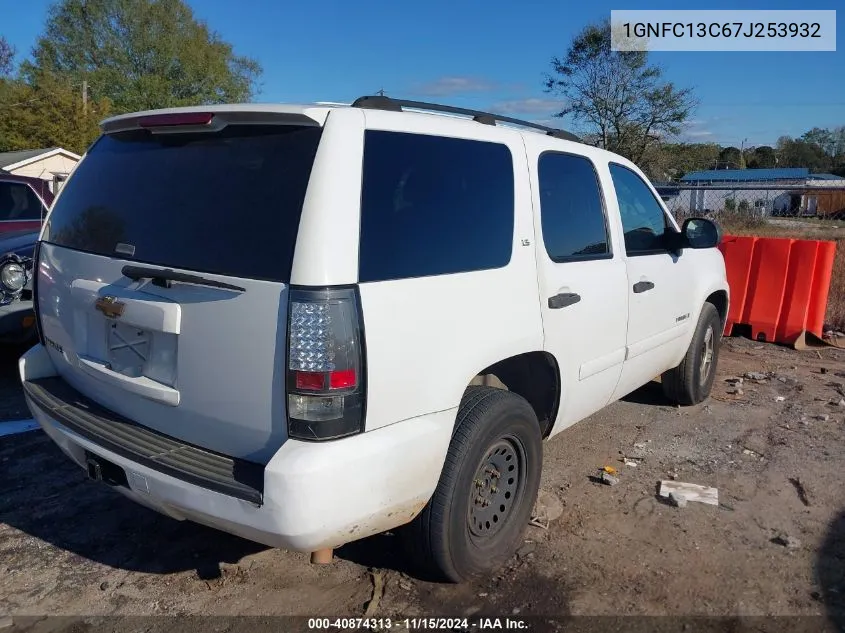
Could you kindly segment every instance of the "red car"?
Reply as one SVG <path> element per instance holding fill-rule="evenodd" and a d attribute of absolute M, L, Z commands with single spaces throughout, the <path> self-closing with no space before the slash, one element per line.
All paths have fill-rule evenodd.
<path fill-rule="evenodd" d="M 20 176 L 0 172 L 0 235 L 11 232 L 39 230 L 50 206 L 53 202 L 54 194 L 50 191 L 48 182 L 39 178 Z"/>

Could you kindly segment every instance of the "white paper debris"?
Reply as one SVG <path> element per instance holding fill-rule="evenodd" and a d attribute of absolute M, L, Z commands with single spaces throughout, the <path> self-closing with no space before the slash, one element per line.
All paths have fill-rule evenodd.
<path fill-rule="evenodd" d="M 694 502 L 698 502 L 718 506 L 718 489 L 685 482 L 662 480 L 659 493 L 661 497 L 669 498 L 670 493 L 674 493 L 677 496 L 683 496 L 687 501 Z"/>

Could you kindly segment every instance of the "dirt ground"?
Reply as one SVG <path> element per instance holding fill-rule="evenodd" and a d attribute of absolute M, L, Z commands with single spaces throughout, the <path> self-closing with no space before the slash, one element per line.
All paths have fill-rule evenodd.
<path fill-rule="evenodd" d="M 684 409 L 668 406 L 654 383 L 546 443 L 543 490 L 562 504 L 564 513 L 546 528 L 529 527 L 519 553 L 497 576 L 461 585 L 434 584 L 415 577 L 390 534 L 344 546 L 331 566 L 311 566 L 306 555 L 274 550 L 202 527 L 165 518 L 132 503 L 105 486 L 91 483 L 39 430 L 0 438 L 0 615 L 12 616 L 20 627 L 20 616 L 81 615 L 219 614 L 404 617 L 439 615 L 517 614 L 521 616 L 634 615 L 825 616 L 845 621 L 845 401 L 845 350 L 799 351 L 738 338 L 725 340 L 713 397 L 703 405 Z M 692 503 L 681 509 L 663 503 L 657 495 L 658 482 L 673 475 L 680 481 L 718 487 L 720 506 Z M 6 357 L 0 368 L 0 415 L 4 419 L 27 417 L 14 372 L 14 357 Z M 618 467 L 620 482 L 612 487 L 589 479 L 603 465 Z M 748 372 L 762 372 L 762 381 L 745 377 L 737 394 L 728 379 Z M 627 456 L 638 464 L 634 467 L 620 461 Z"/>

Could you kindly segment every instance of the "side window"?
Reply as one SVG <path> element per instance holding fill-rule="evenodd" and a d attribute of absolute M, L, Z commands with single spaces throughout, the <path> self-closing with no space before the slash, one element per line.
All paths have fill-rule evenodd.
<path fill-rule="evenodd" d="M 607 226 L 598 176 L 590 159 L 575 155 L 547 152 L 540 156 L 538 164 L 541 221 L 543 238 L 548 255 L 553 261 L 558 262 L 608 258 L 612 256 L 608 238 Z"/>
<path fill-rule="evenodd" d="M 364 152 L 359 261 L 359 281 L 367 282 L 457 273 L 502 267 L 510 262 L 514 236 L 514 173 L 511 151 L 503 144 L 407 133 L 366 131 Z"/>
<path fill-rule="evenodd" d="M 23 183 L 11 182 L 0 182 L 0 221 L 29 220 L 39 220 L 42 216 L 42 203 L 30 187 Z"/>
<path fill-rule="evenodd" d="M 664 235 L 670 226 L 662 208 L 644 181 L 632 170 L 612 162 L 609 167 L 617 196 L 624 234 L 627 255 L 646 254 L 666 251 Z"/>

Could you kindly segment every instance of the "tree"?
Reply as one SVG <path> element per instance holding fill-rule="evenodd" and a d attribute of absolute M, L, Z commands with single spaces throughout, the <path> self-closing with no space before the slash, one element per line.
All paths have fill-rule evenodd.
<path fill-rule="evenodd" d="M 751 151 L 747 162 L 747 167 L 752 168 L 773 168 L 777 166 L 777 158 L 774 148 L 767 146 L 758 146 Z"/>
<path fill-rule="evenodd" d="M 739 148 L 730 146 L 722 149 L 719 154 L 718 159 L 718 168 L 729 169 L 738 169 L 742 168 L 742 154 Z"/>
<path fill-rule="evenodd" d="M 254 95 L 262 69 L 256 60 L 234 54 L 232 46 L 204 23 L 197 20 L 184 0 L 60 0 L 49 10 L 45 33 L 37 40 L 33 62 L 23 64 L 23 74 L 31 83 L 35 75 L 55 75 L 64 77 L 78 85 L 87 80 L 92 97 L 109 99 L 117 113 L 163 107 L 245 101 Z"/>
<path fill-rule="evenodd" d="M 5 37 L 0 36 L 0 77 L 3 77 L 11 75 L 14 69 L 15 48 L 7 41 Z"/>
<path fill-rule="evenodd" d="M 611 51 L 611 27 L 609 21 L 598 24 L 588 26 L 575 37 L 564 58 L 552 58 L 552 73 L 545 78 L 545 91 L 564 97 L 567 105 L 556 117 L 571 116 L 586 135 L 592 135 L 599 146 L 621 154 L 637 163 L 665 137 L 678 134 L 696 105 L 690 88 L 678 89 L 673 83 L 663 80 L 661 68 L 648 64 L 647 51 Z"/>
<path fill-rule="evenodd" d="M 831 169 L 831 159 L 819 145 L 800 139 L 793 139 L 789 137 L 780 137 L 777 143 L 779 166 L 786 167 L 807 167 L 813 172 L 822 172 Z"/>
<path fill-rule="evenodd" d="M 84 109 L 77 87 L 50 75 L 36 77 L 32 84 L 21 81 L 0 79 L 0 151 L 4 151 L 59 146 L 81 154 L 98 135 L 98 122 L 110 114 L 111 104 L 107 99 L 91 99 Z"/>
<path fill-rule="evenodd" d="M 712 169 L 717 162 L 720 149 L 719 145 L 714 143 L 664 143 L 651 149 L 642 160 L 640 165 L 653 180 L 676 180 L 689 172 Z"/>
<path fill-rule="evenodd" d="M 834 129 L 832 132 L 834 143 L 834 156 L 842 162 L 845 162 L 845 126 L 841 126 Z"/>
<path fill-rule="evenodd" d="M 806 143 L 817 146 L 826 154 L 832 157 L 836 155 L 836 150 L 837 140 L 831 130 L 815 127 L 806 132 L 801 136 L 800 140 Z"/>

